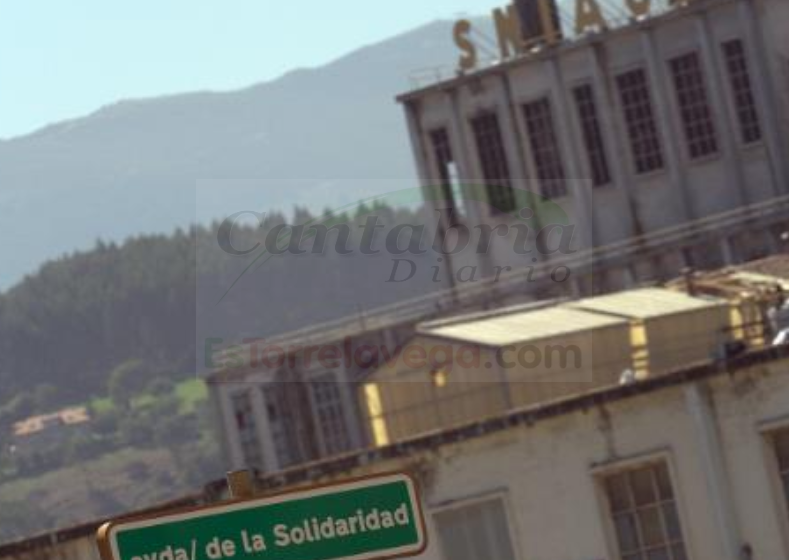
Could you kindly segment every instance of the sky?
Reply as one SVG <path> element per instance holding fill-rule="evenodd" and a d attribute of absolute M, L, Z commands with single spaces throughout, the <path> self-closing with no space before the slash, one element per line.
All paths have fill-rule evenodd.
<path fill-rule="evenodd" d="M 74 2 L 55 0 L 0 0 L 0 140 L 23 135 L 51 123 L 84 115 L 119 100 L 202 90 L 231 90 L 273 79 L 293 68 L 319 66 L 357 48 L 373 43 L 437 19 L 488 13 L 504 1 L 490 0 L 400 0 L 392 1 L 332 0 L 279 1 L 259 0 L 79 0 Z"/>

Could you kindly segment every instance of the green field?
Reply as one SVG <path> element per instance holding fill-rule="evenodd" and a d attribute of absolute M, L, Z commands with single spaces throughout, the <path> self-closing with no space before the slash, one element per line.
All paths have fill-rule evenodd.
<path fill-rule="evenodd" d="M 28 471 L 23 463 L 10 464 L 10 455 L 0 456 L 0 472 L 6 480 L 0 479 L 0 543 L 50 529 L 110 517 L 120 512 L 148 506 L 193 491 L 206 480 L 221 475 L 219 456 L 206 422 L 207 389 L 202 379 L 190 378 L 176 384 L 165 394 L 141 393 L 131 399 L 131 409 L 121 409 L 108 397 L 96 397 L 84 403 L 90 408 L 94 426 L 100 425 L 103 416 L 113 417 L 114 432 L 91 432 L 76 460 L 70 440 L 55 444 L 50 467 L 34 466 Z M 163 408 L 156 401 L 164 397 L 172 404 Z M 99 443 L 90 447 L 91 438 Z"/>
<path fill-rule="evenodd" d="M 204 382 L 197 378 L 190 378 L 175 385 L 174 395 L 179 398 L 179 412 L 184 413 L 192 412 L 195 408 L 197 404 L 207 398 L 207 390 Z M 114 408 L 114 404 L 109 397 L 97 397 L 90 400 L 87 404 L 91 410 L 97 413 L 106 412 Z M 136 397 L 132 400 L 132 407 L 140 407 L 150 403 L 155 397 L 152 395 L 144 394 Z"/>

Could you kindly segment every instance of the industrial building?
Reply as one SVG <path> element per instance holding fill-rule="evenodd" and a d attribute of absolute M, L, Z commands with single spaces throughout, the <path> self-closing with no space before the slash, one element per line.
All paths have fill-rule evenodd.
<path fill-rule="evenodd" d="M 789 504 L 786 499 L 789 475 L 789 353 L 786 346 L 753 351 L 718 362 L 686 367 L 641 381 L 606 387 L 465 422 L 455 427 L 434 430 L 377 446 L 258 477 L 259 494 L 374 472 L 407 471 L 417 479 L 428 524 L 428 547 L 420 557 L 426 560 L 470 560 L 474 559 L 521 560 L 613 559 L 652 558 L 678 560 L 785 558 L 789 553 Z M 94 534 L 101 520 L 0 547 L 0 558 L 12 560 L 98 560 Z M 162 506 L 162 510 L 226 498 L 224 480 L 216 480 L 202 493 Z"/>
<path fill-rule="evenodd" d="M 575 226 L 573 250 L 606 247 L 696 223 L 720 219 L 732 212 L 782 196 L 789 192 L 789 4 L 783 0 L 725 0 L 649 1 L 588 0 L 568 3 L 534 0 L 519 0 L 511 7 L 494 10 L 495 39 L 469 21 L 459 21 L 455 30 L 459 61 L 456 69 L 436 69 L 425 84 L 398 97 L 406 112 L 415 158 L 427 200 L 434 205 L 439 226 L 447 230 L 485 226 L 502 235 L 489 235 L 490 249 L 482 254 L 473 246 L 453 256 L 444 266 L 479 268 L 489 277 L 506 267 L 517 268 L 557 257 L 556 251 L 524 254 L 512 250 L 517 233 L 511 226 L 520 216 L 537 232 L 555 223 Z M 705 267 L 732 264 L 774 251 L 779 232 L 754 222 L 735 229 L 727 228 L 691 242 L 668 244 L 661 252 L 613 267 L 599 262 L 605 273 L 595 279 L 606 290 L 678 272 L 683 266 Z M 479 187 L 485 190 L 486 204 L 473 204 Z"/>
<path fill-rule="evenodd" d="M 399 337 L 375 346 L 374 332 L 367 333 L 364 345 L 347 338 L 348 347 L 335 347 L 329 338 L 301 346 L 290 364 L 268 367 L 263 359 L 277 343 L 256 349 L 257 362 L 215 372 L 208 380 L 228 469 L 251 467 L 263 472 L 271 472 L 369 446 L 379 446 L 437 429 L 446 429 L 474 419 L 493 416 L 510 410 L 582 394 L 623 382 L 648 379 L 693 363 L 706 363 L 724 358 L 734 341 L 746 348 L 763 344 L 766 338 L 760 330 L 755 339 L 743 330 L 742 302 L 712 295 L 689 295 L 680 290 L 653 287 L 582 299 L 538 302 L 418 323 L 408 338 Z M 358 366 L 359 348 L 371 351 L 366 369 Z M 331 353 L 338 357 L 330 364 L 318 357 Z"/>

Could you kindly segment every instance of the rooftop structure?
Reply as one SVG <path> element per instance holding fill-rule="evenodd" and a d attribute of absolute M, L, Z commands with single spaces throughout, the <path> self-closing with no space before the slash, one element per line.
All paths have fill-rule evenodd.
<path fill-rule="evenodd" d="M 12 429 L 12 433 L 17 438 L 24 438 L 44 431 L 49 429 L 86 423 L 90 421 L 90 417 L 86 407 L 71 407 L 52 413 L 34 416 L 14 423 Z"/>

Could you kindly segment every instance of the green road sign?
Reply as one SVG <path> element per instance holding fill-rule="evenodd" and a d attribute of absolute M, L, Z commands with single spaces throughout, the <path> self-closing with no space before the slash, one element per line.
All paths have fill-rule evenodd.
<path fill-rule="evenodd" d="M 425 525 L 413 480 L 405 474 L 388 474 L 290 492 L 260 499 L 240 500 L 149 517 L 109 522 L 99 529 L 97 537 L 102 560 L 308 560 L 392 558 L 419 554 L 426 546 Z"/>

